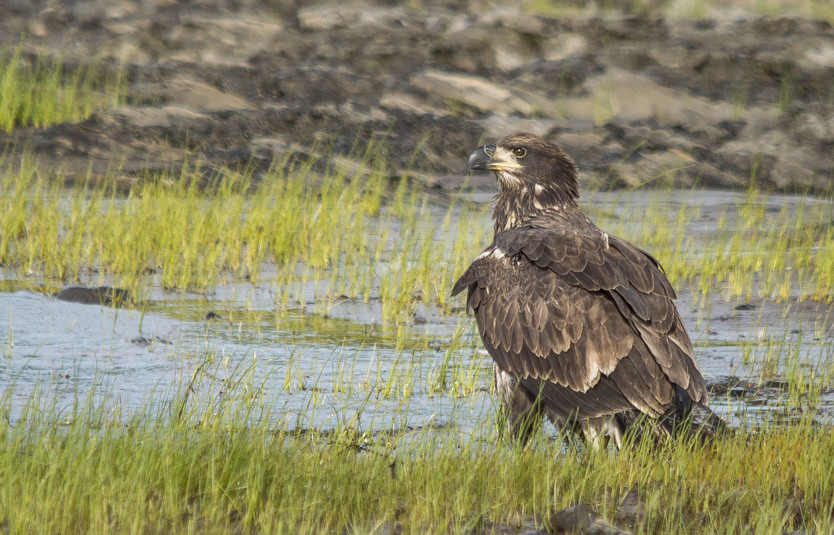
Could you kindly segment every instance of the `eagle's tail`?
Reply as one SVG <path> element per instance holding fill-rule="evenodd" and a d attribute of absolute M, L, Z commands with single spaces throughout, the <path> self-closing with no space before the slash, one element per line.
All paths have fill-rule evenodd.
<path fill-rule="evenodd" d="M 704 440 L 728 435 L 732 432 L 723 420 L 704 404 L 693 401 L 687 391 L 675 384 L 675 405 L 661 420 L 671 436 L 690 436 Z"/>
<path fill-rule="evenodd" d="M 732 434 L 732 430 L 723 419 L 714 413 L 710 408 L 703 404 L 697 403 L 693 403 L 690 411 L 686 418 L 675 425 L 672 429 L 673 436 L 686 435 L 703 440 L 709 440 L 715 438 L 727 437 Z"/>
<path fill-rule="evenodd" d="M 703 441 L 730 436 L 733 432 L 723 419 L 714 413 L 709 407 L 704 404 L 693 401 L 685 390 L 676 385 L 675 404 L 663 415 L 658 419 L 652 419 L 636 411 L 631 411 L 618 414 L 617 418 L 627 434 L 638 441 L 649 436 L 662 437 L 688 437 Z"/>

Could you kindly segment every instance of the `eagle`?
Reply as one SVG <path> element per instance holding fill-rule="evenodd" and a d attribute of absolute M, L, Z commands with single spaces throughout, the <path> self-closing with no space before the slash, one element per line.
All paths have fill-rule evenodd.
<path fill-rule="evenodd" d="M 452 289 L 452 297 L 467 289 L 467 305 L 473 312 L 483 344 L 494 361 L 495 385 L 510 434 L 525 444 L 545 415 L 558 427 L 577 434 L 598 448 L 612 440 L 621 449 L 626 431 L 668 437 L 685 428 L 715 435 L 725 424 L 707 408 L 707 391 L 688 335 L 673 301 L 677 297 L 659 262 L 647 252 L 598 228 L 578 207 L 579 189 L 576 164 L 556 145 L 534 134 L 521 133 L 504 137 L 494 144 L 478 147 L 468 156 L 467 171 L 492 170 L 500 188 L 494 200 L 494 239 L 461 276 Z"/>

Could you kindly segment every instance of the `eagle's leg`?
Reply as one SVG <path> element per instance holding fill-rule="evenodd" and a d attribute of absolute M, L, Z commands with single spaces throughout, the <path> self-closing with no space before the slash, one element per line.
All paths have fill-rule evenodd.
<path fill-rule="evenodd" d="M 596 451 L 607 447 L 610 439 L 614 440 L 617 450 L 622 449 L 622 445 L 624 430 L 615 414 L 601 417 L 584 419 L 581 423 L 583 436 L 586 442 L 592 446 Z"/>
<path fill-rule="evenodd" d="M 500 417 L 501 427 L 507 430 L 512 438 L 522 445 L 526 444 L 541 422 L 543 415 L 542 403 L 537 397 L 521 385 L 515 377 L 499 368 L 497 363 L 494 367 L 495 387 L 502 406 Z"/>

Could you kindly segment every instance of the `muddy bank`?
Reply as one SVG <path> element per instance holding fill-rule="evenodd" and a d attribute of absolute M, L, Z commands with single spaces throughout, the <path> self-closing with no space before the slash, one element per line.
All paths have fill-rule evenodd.
<path fill-rule="evenodd" d="M 129 179 L 153 169 L 175 167 L 191 155 L 211 166 L 254 164 L 260 172 L 275 158 L 296 150 L 303 154 L 350 153 L 355 146 L 376 138 L 388 148 L 393 175 L 411 167 L 429 174 L 460 175 L 468 151 L 482 140 L 526 129 L 558 142 L 579 162 L 584 181 L 609 187 L 651 184 L 744 188 L 753 176 L 760 186 L 785 191 L 830 191 L 834 145 L 834 30 L 828 22 L 803 18 L 767 19 L 746 11 L 716 12 L 697 20 L 618 15 L 572 18 L 524 14 L 520 9 L 469 4 L 465 9 L 442 2 L 422 2 L 419 9 L 372 1 L 357 4 L 239 1 L 200 5 L 155 1 L 57 3 L 45 1 L 4 3 L 0 20 L 0 46 L 22 46 L 27 62 L 62 57 L 68 66 L 103 62 L 109 69 L 126 68 L 129 80 L 126 105 L 98 112 L 85 121 L 39 129 L 24 126 L 0 135 L 0 142 L 18 152 L 29 146 L 43 162 L 69 178 L 108 171 L 114 160 L 124 160 L 122 173 Z"/>

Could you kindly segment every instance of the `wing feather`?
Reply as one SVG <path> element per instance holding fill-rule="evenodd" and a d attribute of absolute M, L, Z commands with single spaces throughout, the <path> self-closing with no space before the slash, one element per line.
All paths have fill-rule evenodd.
<path fill-rule="evenodd" d="M 564 416 L 575 412 L 581 418 L 633 409 L 658 417 L 674 400 L 674 383 L 685 389 L 695 401 L 706 402 L 704 383 L 694 359 L 692 346 L 673 303 L 675 294 L 656 259 L 628 242 L 605 235 L 591 223 L 567 225 L 553 214 L 545 214 L 525 225 L 500 233 L 492 244 L 471 265 L 453 287 L 453 296 L 468 287 L 468 305 L 474 312 L 485 347 L 500 368 L 518 377 L 529 388 L 541 389 L 555 411 L 558 403 Z"/>

